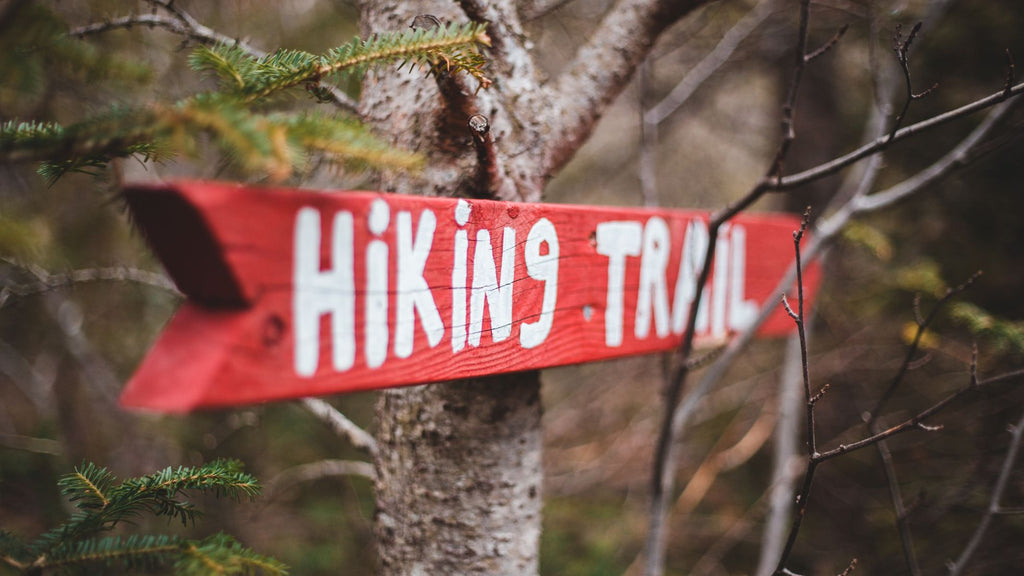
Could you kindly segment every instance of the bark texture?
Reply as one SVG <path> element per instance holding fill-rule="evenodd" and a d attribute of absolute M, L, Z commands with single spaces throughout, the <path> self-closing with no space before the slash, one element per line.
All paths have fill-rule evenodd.
<path fill-rule="evenodd" d="M 536 371 L 476 381 L 467 381 L 385 392 L 381 398 L 378 438 L 381 454 L 377 463 L 377 533 L 382 574 L 537 574 L 541 502 L 541 452 L 539 378 Z"/>

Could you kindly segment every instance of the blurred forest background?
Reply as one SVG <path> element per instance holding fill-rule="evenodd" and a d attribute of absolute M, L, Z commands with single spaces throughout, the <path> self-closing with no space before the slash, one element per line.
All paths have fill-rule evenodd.
<path fill-rule="evenodd" d="M 50 182 L 27 164 L 0 164 L 0 415 L 0 527 L 34 536 L 66 515 L 55 481 L 85 459 L 108 467 L 122 477 L 222 457 L 238 458 L 267 488 L 255 503 L 211 502 L 193 534 L 229 531 L 250 547 L 288 563 L 296 574 L 374 573 L 372 482 L 361 469 L 303 476 L 309 464 L 364 456 L 297 402 L 170 417 L 123 412 L 117 408 L 117 394 L 180 301 L 117 198 L 119 182 L 188 177 L 259 181 L 201 142 L 192 154 L 161 161 L 125 160 Z M 944 291 L 982 270 L 984 275 L 940 313 L 889 411 L 894 424 L 968 383 L 973 343 L 977 342 L 980 377 L 1018 369 L 1024 354 L 1024 141 L 1024 112 L 1009 115 L 983 146 L 983 157 L 895 207 L 852 221 L 828 254 L 809 347 L 812 383 L 832 385 L 818 406 L 818 439 L 827 448 L 863 436 L 862 417 L 896 374 L 913 333 L 915 297 L 926 315 Z M 641 173 L 641 112 L 663 99 L 758 2 L 725 0 L 704 7 L 665 35 L 633 85 L 606 115 L 593 138 L 546 190 L 549 202 L 715 209 L 745 193 L 766 171 L 779 138 L 781 107 L 790 78 L 797 3 L 776 1 L 730 56 L 658 129 L 653 172 Z M 653 449 L 662 412 L 663 357 L 641 357 L 544 371 L 545 497 L 541 568 L 543 574 L 623 574 L 643 549 Z M 857 148 L 876 100 L 875 76 L 900 73 L 891 45 L 896 28 L 930 18 L 912 45 L 910 64 L 918 91 L 938 82 L 938 89 L 912 105 L 904 126 L 999 91 L 1006 81 L 1007 51 L 1024 63 L 1024 3 L 1015 1 L 825 0 L 812 2 L 812 44 L 824 43 L 842 25 L 850 26 L 837 46 L 810 65 L 802 87 L 789 174 Z M 176 101 L 210 84 L 186 65 L 195 42 L 159 28 L 140 25 L 82 37 L 88 49 L 40 50 L 52 32 L 154 11 L 153 2 L 110 1 L 36 2 L 13 17 L 19 1 L 0 2 L 0 120 L 52 120 L 70 124 L 111 106 Z M 755 571 L 765 515 L 784 341 L 758 341 L 701 403 L 694 423 L 686 430 L 668 556 L 670 574 L 743 574 Z M 1012 381 L 966 397 L 929 422 L 944 430 L 903 434 L 891 442 L 923 572 L 936 574 L 963 549 L 982 517 L 1011 439 L 1006 429 L 1024 413 L 1024 386 Z M 813 574 L 839 573 L 856 556 L 859 574 L 905 573 L 889 492 L 875 451 L 868 449 L 822 464 L 794 557 Z M 351 1 L 175 2 L 208 27 L 267 51 L 286 46 L 321 53 L 357 35 L 357 11 Z M 546 72 L 556 73 L 610 3 L 604 0 L 526 3 L 547 8 L 526 23 Z M 877 189 L 900 182 L 941 157 L 980 121 L 979 113 L 888 149 Z M 1024 515 L 997 516 L 971 568 L 977 574 L 1015 573 L 1024 565 Z M 823 210 L 847 174 L 843 172 L 788 194 L 772 195 L 755 210 Z M 374 189 L 374 175 L 312 165 L 285 183 L 312 188 Z M 374 394 L 353 394 L 328 400 L 358 424 L 373 427 Z M 1024 507 L 1024 473 L 1019 465 L 1002 502 L 1009 507 Z M 301 96 L 290 107 L 329 106 Z M 141 521 L 145 530 L 180 529 Z M 340 88 L 357 98 L 357 81 Z"/>

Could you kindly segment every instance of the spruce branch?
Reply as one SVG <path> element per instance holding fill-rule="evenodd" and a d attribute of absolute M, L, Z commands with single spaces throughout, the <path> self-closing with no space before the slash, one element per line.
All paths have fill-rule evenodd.
<path fill-rule="evenodd" d="M 150 571 L 173 568 L 175 574 L 287 574 L 287 568 L 279 562 L 251 551 L 229 536 L 220 534 L 200 540 L 187 540 L 176 536 L 154 535 L 101 536 L 120 523 L 145 512 L 189 522 L 200 515 L 192 503 L 179 499 L 188 491 L 196 491 L 238 499 L 243 497 L 254 498 L 261 489 L 256 479 L 242 471 L 240 462 L 229 460 L 218 460 L 198 467 L 167 468 L 158 472 L 120 482 L 106 469 L 87 462 L 59 480 L 60 490 L 77 509 L 68 521 L 26 545 L 9 532 L 0 531 L 0 563 L 25 574 L 37 574 L 52 570 L 62 573 L 99 573 L 114 570 L 139 570 Z"/>
<path fill-rule="evenodd" d="M 42 161 L 39 171 L 50 183 L 70 172 L 89 172 L 104 165 L 113 158 L 137 155 L 146 160 L 159 160 L 172 156 L 175 152 L 194 153 L 194 143 L 200 134 L 207 134 L 240 166 L 248 171 L 266 173 L 279 180 L 289 176 L 302 161 L 303 151 L 320 153 L 333 164 L 357 170 L 370 166 L 384 166 L 402 169 L 415 169 L 423 163 L 419 156 L 389 147 L 356 122 L 316 112 L 294 115 L 278 113 L 255 114 L 232 97 L 214 93 L 204 93 L 170 106 L 157 104 L 142 108 L 114 108 L 91 119 L 64 127 L 54 123 L 8 122 L 0 125 L 0 162 L 16 163 Z"/>
<path fill-rule="evenodd" d="M 289 88 L 318 82 L 329 77 L 344 74 L 362 74 L 371 66 L 399 62 L 402 66 L 425 66 L 434 73 L 463 71 L 477 79 L 481 87 L 488 87 L 491 82 L 482 71 L 485 60 L 477 47 L 491 44 L 483 25 L 471 22 L 431 28 L 417 28 L 398 33 L 378 34 L 364 40 L 357 38 L 320 56 L 297 50 L 280 50 L 258 59 L 234 44 L 222 44 L 196 49 L 189 61 L 194 70 L 212 72 L 222 80 L 222 90 L 244 102 L 252 102 Z"/>

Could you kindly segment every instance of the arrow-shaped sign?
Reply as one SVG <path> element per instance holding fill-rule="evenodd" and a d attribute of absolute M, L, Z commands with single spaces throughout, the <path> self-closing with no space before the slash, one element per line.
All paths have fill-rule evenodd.
<path fill-rule="evenodd" d="M 669 350 L 680 345 L 708 241 L 706 212 L 517 203 L 350 192 L 331 193 L 207 182 L 182 182 L 164 185 L 129 187 L 125 193 L 136 223 L 187 298 L 123 392 L 124 406 L 177 411 L 473 377 Z M 745 215 L 720 229 L 713 271 L 698 313 L 697 335 L 701 340 L 720 339 L 749 325 L 793 259 L 792 234 L 800 222 L 789 215 Z M 793 323 L 780 308 L 761 329 L 762 334 L 783 334 L 793 329 Z M 818 283 L 813 266 L 804 276 L 807 295 Z"/>

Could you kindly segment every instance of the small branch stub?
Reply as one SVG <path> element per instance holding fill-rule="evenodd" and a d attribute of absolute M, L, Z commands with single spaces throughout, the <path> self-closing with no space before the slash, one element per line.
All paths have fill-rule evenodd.
<path fill-rule="evenodd" d="M 479 114 L 475 114 L 468 119 L 468 124 L 476 141 L 480 143 L 490 143 L 491 141 L 489 120 L 486 116 Z"/>

